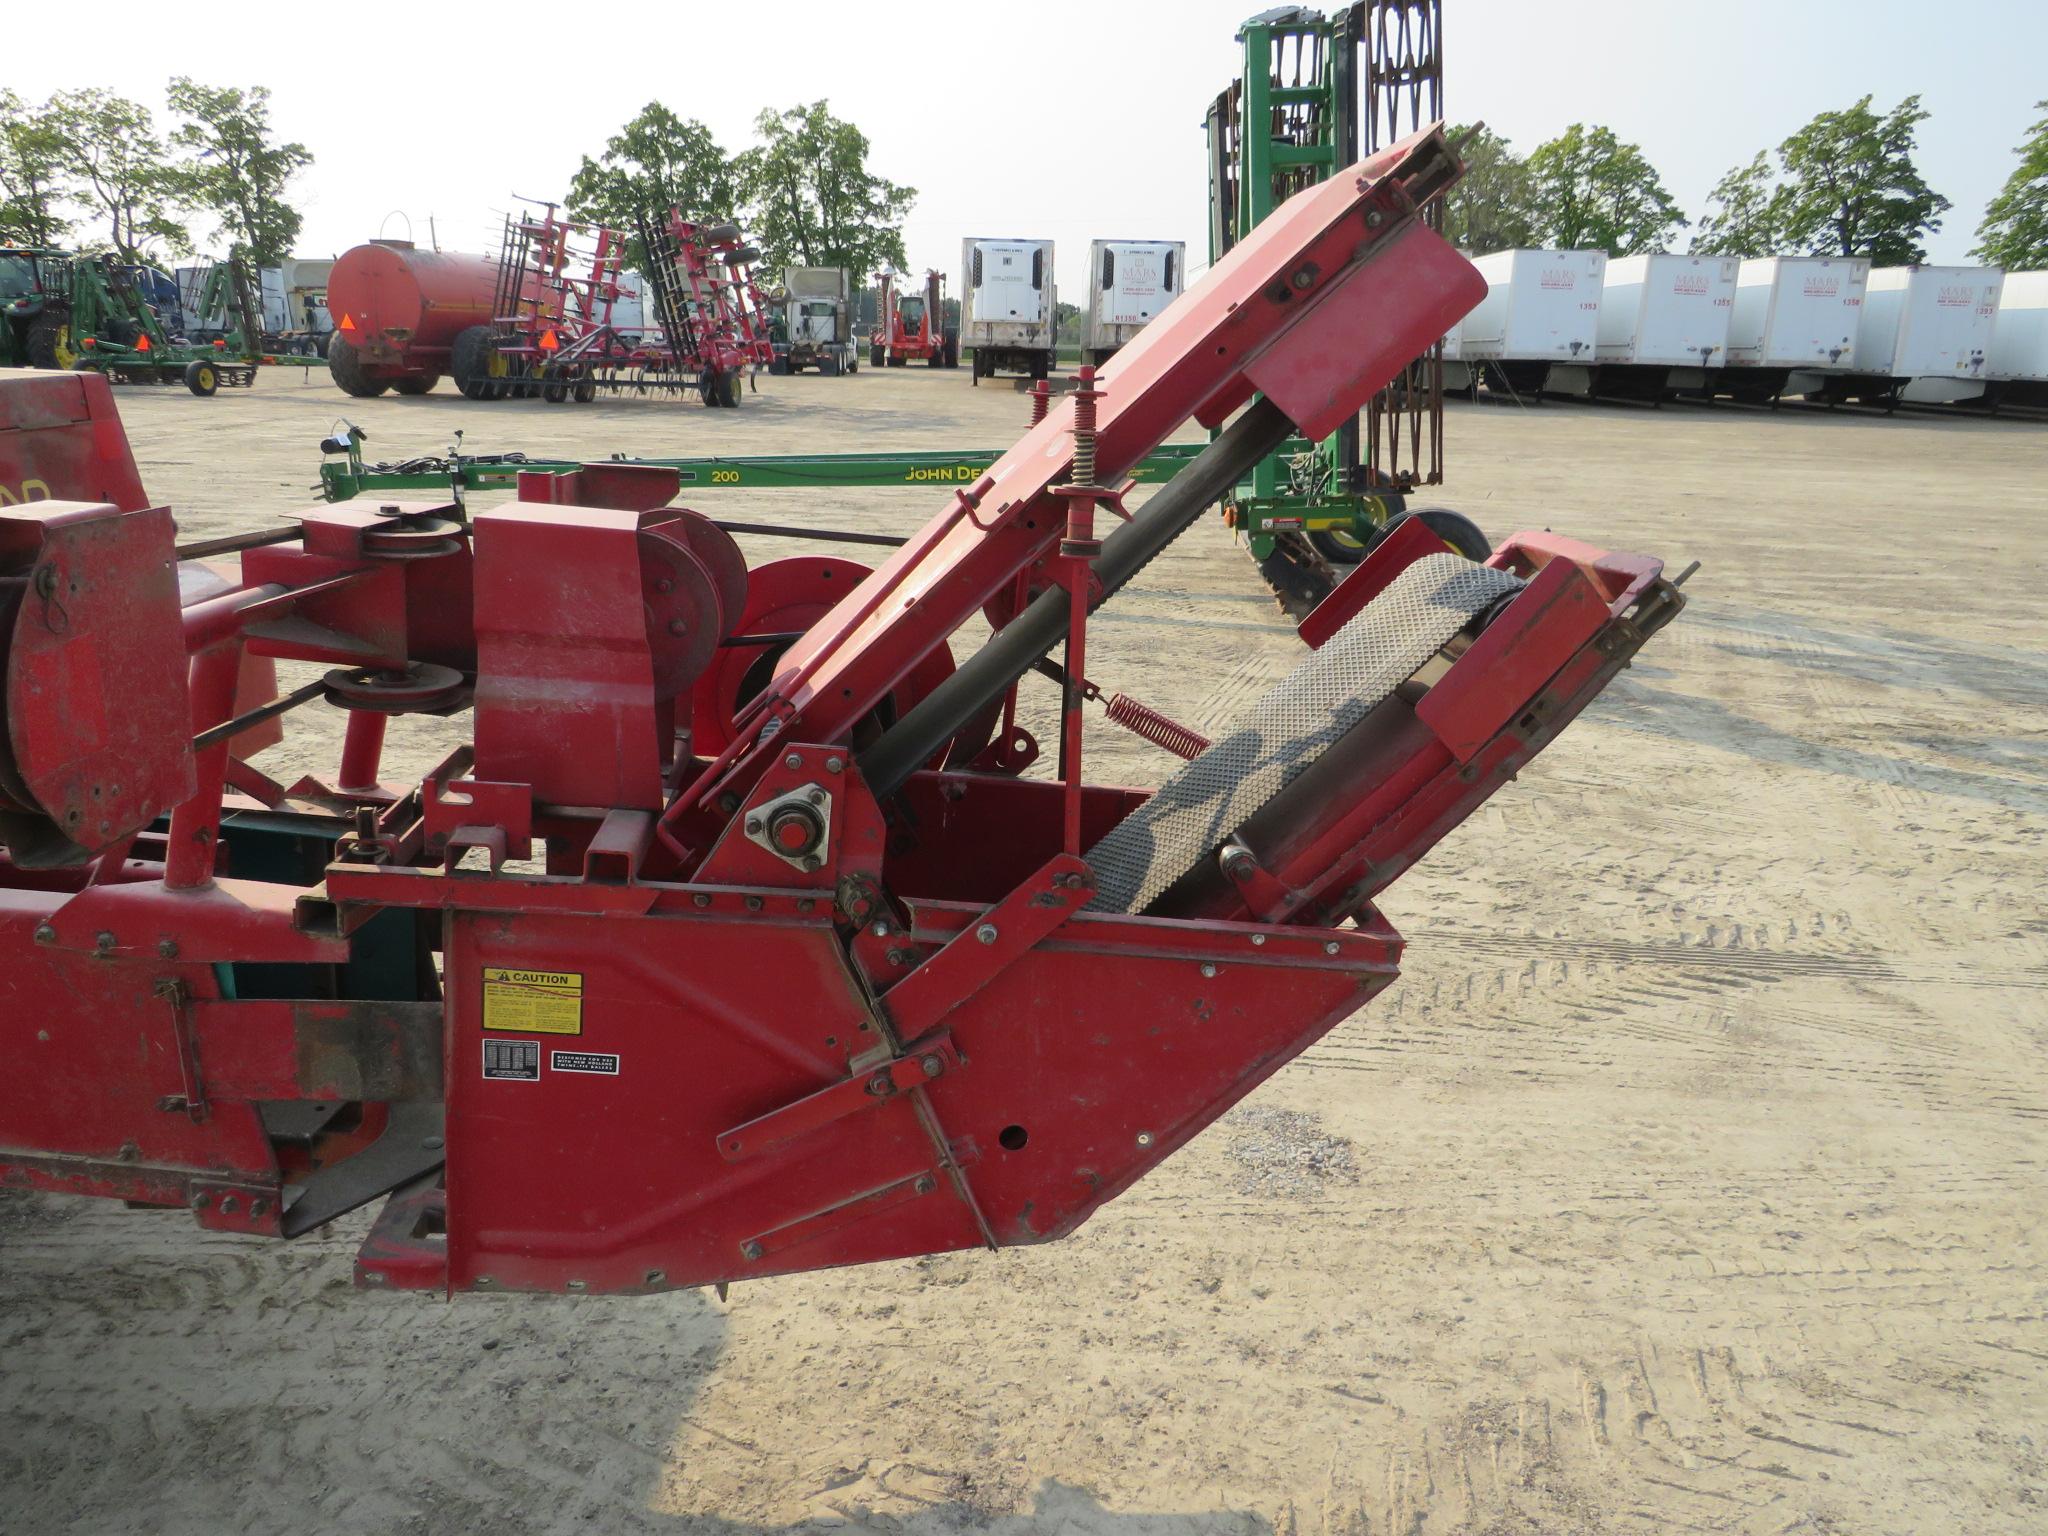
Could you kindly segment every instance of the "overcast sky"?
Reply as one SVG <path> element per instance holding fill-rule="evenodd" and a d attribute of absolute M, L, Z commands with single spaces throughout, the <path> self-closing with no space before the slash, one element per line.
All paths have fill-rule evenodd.
<path fill-rule="evenodd" d="M 790 0 L 751 4 L 462 5 L 376 0 L 207 12 L 99 0 L 82 43 L 79 14 L 48 4 L 9 7 L 0 82 L 32 100 L 65 86 L 109 86 L 159 109 L 169 75 L 271 87 L 275 126 L 317 157 L 295 192 L 306 217 L 300 254 L 328 255 L 380 234 L 428 238 L 430 217 L 444 248 L 490 249 L 510 194 L 559 198 L 577 164 L 650 99 L 705 122 L 731 152 L 746 147 L 757 112 L 823 97 L 871 138 L 873 169 L 919 190 L 906 230 L 911 264 L 957 274 L 960 237 L 970 234 L 1055 238 L 1062 293 L 1084 300 L 1087 242 L 1097 237 L 1186 239 L 1194 266 L 1206 260 L 1203 110 L 1239 67 L 1234 31 L 1259 0 L 864 4 Z M 2048 2 L 2032 0 L 1943 5 L 1891 0 L 1444 0 L 1448 113 L 1484 119 L 1524 153 L 1575 121 L 1606 124 L 1641 146 L 1692 218 L 1721 174 L 1825 110 L 1873 93 L 1880 110 L 1917 91 L 1932 114 L 1919 136 L 1923 175 L 1955 205 L 1930 247 L 1934 261 L 1964 261 L 1985 205 L 2015 165 L 2012 152 L 2048 91 Z"/>

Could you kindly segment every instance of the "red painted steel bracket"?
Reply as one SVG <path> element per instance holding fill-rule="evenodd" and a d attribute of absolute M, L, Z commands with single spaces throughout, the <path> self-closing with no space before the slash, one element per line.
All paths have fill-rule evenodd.
<path fill-rule="evenodd" d="M 819 1091 L 721 1133 L 716 1140 L 721 1156 L 731 1163 L 777 1152 L 804 1136 L 847 1115 L 892 1102 L 910 1090 L 965 1065 L 949 1034 L 940 1030 L 903 1049 L 902 1054 L 873 1065 Z"/>

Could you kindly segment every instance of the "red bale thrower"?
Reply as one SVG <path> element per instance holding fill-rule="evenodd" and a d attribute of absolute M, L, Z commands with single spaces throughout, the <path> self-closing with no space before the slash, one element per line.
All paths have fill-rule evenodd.
<path fill-rule="evenodd" d="M 870 336 L 870 362 L 873 367 L 901 367 L 920 360 L 932 367 L 958 368 L 958 332 L 948 333 L 944 325 L 943 273 L 928 269 L 921 290 L 905 292 L 905 275 L 886 268 L 877 274 L 877 318 Z"/>
<path fill-rule="evenodd" d="M 290 1237 L 386 1196 L 355 1264 L 359 1284 L 452 1291 L 653 1291 L 1067 1234 L 1395 978 L 1402 940 L 1374 906 L 1379 892 L 1531 760 L 1682 604 L 1657 561 L 1524 534 L 1477 564 L 1448 553 L 1417 523 L 1382 542 L 1303 626 L 1304 662 L 1249 714 L 1149 793 L 1085 779 L 1088 617 L 1287 435 L 1327 436 L 1479 299 L 1485 284 L 1417 215 L 1461 170 L 1433 128 L 1290 200 L 877 570 L 811 557 L 748 568 L 728 535 L 671 502 L 673 471 L 609 464 L 523 478 L 518 502 L 464 517 L 454 505 L 319 506 L 242 546 L 238 578 L 181 592 L 172 514 L 151 506 L 45 501 L 0 510 L 0 1035 L 13 1066 L 0 1090 L 0 1178 L 15 1186 L 186 1207 L 211 1229 Z M 247 762 L 246 732 L 313 700 L 348 712 L 337 769 L 280 786 Z M 379 781 L 384 724 L 401 712 L 448 717 L 452 752 L 416 785 Z M 1190 466 L 1126 517 L 1120 477 L 1189 417 L 1221 432 Z M 1037 750 L 1009 708 L 1033 668 L 1065 680 L 1058 773 L 1020 777 Z M 0 464 L 21 462 L 51 433 L 98 434 L 95 458 L 126 457 L 101 408 L 67 421 L 0 416 Z M 247 655 L 316 663 L 325 675 L 259 708 L 237 708 L 237 669 Z M 996 633 L 957 665 L 948 640 L 985 611 Z"/>

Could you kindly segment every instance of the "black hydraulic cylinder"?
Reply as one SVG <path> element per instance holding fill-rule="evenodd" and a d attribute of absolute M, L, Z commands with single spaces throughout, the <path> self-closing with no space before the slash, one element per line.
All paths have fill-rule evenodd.
<path fill-rule="evenodd" d="M 1068 624 L 1068 595 L 1063 587 L 1046 590 L 858 757 L 859 769 L 873 793 L 882 798 L 894 792 L 958 732 L 1065 637 Z M 1296 431 L 1278 407 L 1261 397 L 1131 517 L 1105 539 L 1093 567 L 1100 586 L 1096 607 L 1125 584 L 1237 484 L 1245 473 Z"/>

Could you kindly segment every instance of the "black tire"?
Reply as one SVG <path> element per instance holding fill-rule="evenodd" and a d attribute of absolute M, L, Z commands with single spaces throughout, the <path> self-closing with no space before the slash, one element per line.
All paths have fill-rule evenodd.
<path fill-rule="evenodd" d="M 318 333 L 313 337 L 312 346 L 314 353 L 323 359 L 327 357 L 333 338 L 331 333 Z"/>
<path fill-rule="evenodd" d="M 598 386 L 593 378 L 583 377 L 576 382 L 573 392 L 573 399 L 580 404 L 588 404 L 597 400 Z"/>
<path fill-rule="evenodd" d="M 897 368 L 907 366 L 908 358 L 893 355 L 887 358 L 887 366 Z"/>
<path fill-rule="evenodd" d="M 927 359 L 928 367 L 935 369 L 942 368 L 944 364 L 944 347 L 942 343 L 937 345 Z"/>
<path fill-rule="evenodd" d="M 1389 520 L 1379 535 L 1382 539 L 1411 518 L 1420 518 L 1427 527 L 1454 552 L 1474 561 L 1484 561 L 1492 554 L 1492 545 L 1478 525 L 1461 514 L 1443 508 L 1427 508 L 1403 513 Z"/>
<path fill-rule="evenodd" d="M 436 372 L 420 375 L 409 375 L 392 381 L 391 388 L 399 395 L 413 397 L 423 396 L 431 392 L 441 380 L 441 375 Z"/>
<path fill-rule="evenodd" d="M 457 387 L 466 398 L 478 401 L 503 399 L 508 387 L 506 361 L 497 350 L 493 328 L 479 325 L 468 328 L 456 335 L 451 348 L 450 369 Z"/>
<path fill-rule="evenodd" d="M 841 371 L 839 360 L 835 354 L 826 353 L 821 355 L 819 362 L 819 372 L 822 377 L 837 377 Z"/>
<path fill-rule="evenodd" d="M 738 240 L 740 233 L 739 227 L 731 223 L 723 223 L 700 230 L 700 238 L 707 244 L 725 244 Z"/>
<path fill-rule="evenodd" d="M 721 403 L 728 408 L 739 408 L 743 401 L 743 387 L 741 375 L 737 369 L 724 374 L 719 384 Z"/>
<path fill-rule="evenodd" d="M 878 369 L 885 366 L 885 358 L 884 349 L 878 345 L 870 349 L 870 360 L 871 366 Z"/>
<path fill-rule="evenodd" d="M 29 325 L 25 343 L 29 366 L 42 369 L 70 370 L 81 360 L 70 334 L 69 312 L 46 310 Z"/>
<path fill-rule="evenodd" d="M 216 366 L 208 360 L 197 359 L 188 363 L 182 375 L 186 387 L 195 395 L 203 398 L 214 396 L 220 385 L 220 374 Z"/>
<path fill-rule="evenodd" d="M 337 386 L 350 396 L 358 398 L 373 398 L 384 394 L 390 387 L 390 381 L 368 377 L 361 366 L 357 349 L 346 341 L 336 338 L 331 342 L 327 359 L 330 375 Z"/>
<path fill-rule="evenodd" d="M 566 403 L 569 397 L 570 385 L 567 380 L 560 378 L 548 378 L 541 386 L 541 395 L 547 403 L 556 404 Z"/>
<path fill-rule="evenodd" d="M 1377 527 L 1369 538 L 1360 539 L 1351 529 L 1309 530 L 1306 537 L 1318 554 L 1334 566 L 1347 566 L 1356 564 L 1362 560 L 1371 547 L 1384 534 Z"/>
<path fill-rule="evenodd" d="M 786 376 L 794 372 L 792 364 L 787 357 L 778 357 L 771 360 L 768 370 L 771 376 Z"/>
<path fill-rule="evenodd" d="M 949 369 L 957 369 L 959 365 L 959 346 L 957 336 L 950 336 L 946 339 L 944 347 L 945 367 Z"/>

